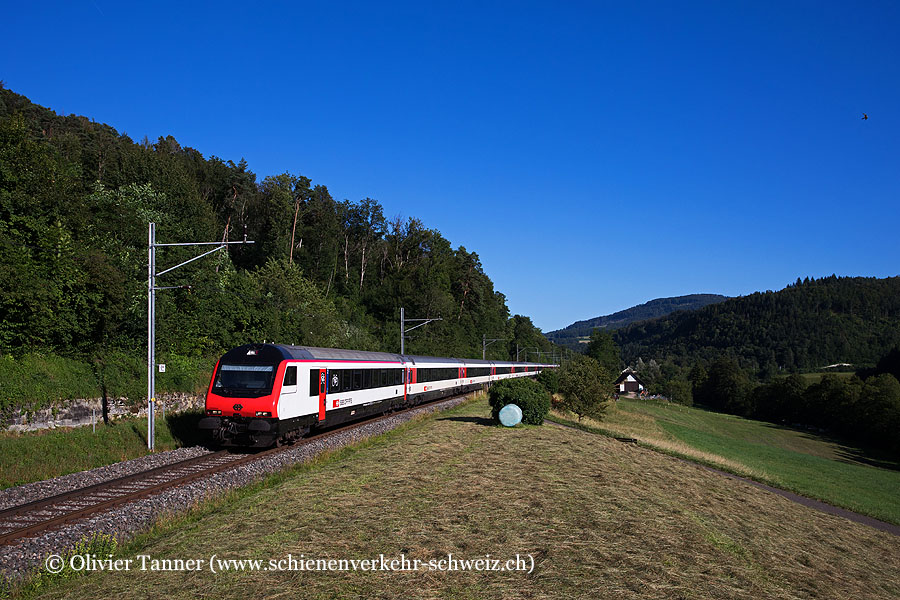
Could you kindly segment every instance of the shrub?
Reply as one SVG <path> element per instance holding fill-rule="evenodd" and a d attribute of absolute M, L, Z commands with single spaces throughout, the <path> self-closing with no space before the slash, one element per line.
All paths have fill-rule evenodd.
<path fill-rule="evenodd" d="M 492 385 L 489 394 L 489 402 L 492 408 L 492 416 L 493 420 L 499 420 L 499 412 L 506 404 L 515 404 L 521 408 L 523 415 L 522 422 L 526 424 L 541 425 L 550 408 L 550 395 L 541 384 L 530 378 L 518 378 L 504 380 Z"/>

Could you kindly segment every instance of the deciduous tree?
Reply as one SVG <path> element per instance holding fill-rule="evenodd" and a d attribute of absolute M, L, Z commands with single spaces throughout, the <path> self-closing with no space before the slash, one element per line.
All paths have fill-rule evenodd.
<path fill-rule="evenodd" d="M 563 366 L 560 370 L 559 379 L 559 391 L 562 396 L 561 407 L 577 415 L 579 422 L 585 417 L 600 420 L 603 416 L 613 388 L 611 375 L 595 360 L 590 357 L 578 357 Z"/>

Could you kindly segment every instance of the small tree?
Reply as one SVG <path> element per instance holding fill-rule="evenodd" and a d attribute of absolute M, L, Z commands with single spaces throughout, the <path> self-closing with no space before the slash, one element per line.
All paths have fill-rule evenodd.
<path fill-rule="evenodd" d="M 550 408 L 550 395 L 542 385 L 530 378 L 517 378 L 503 380 L 491 386 L 489 394 L 489 402 L 492 408 L 492 418 L 498 421 L 500 410 L 508 404 L 516 404 L 521 409 L 523 414 L 522 423 L 536 425 L 541 425 Z"/>
<path fill-rule="evenodd" d="M 611 375 L 593 359 L 589 357 L 581 357 L 568 363 L 560 369 L 559 382 L 559 389 L 563 398 L 561 406 L 577 415 L 579 421 L 586 417 L 598 420 L 603 417 L 613 386 Z"/>
<path fill-rule="evenodd" d="M 670 401 L 689 406 L 693 405 L 693 399 L 691 383 L 685 379 L 677 378 L 672 378 L 664 383 L 663 388 L 663 393 Z"/>

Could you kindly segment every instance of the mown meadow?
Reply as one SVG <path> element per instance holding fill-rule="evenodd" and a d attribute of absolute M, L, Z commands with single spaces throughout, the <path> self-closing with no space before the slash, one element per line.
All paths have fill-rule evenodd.
<path fill-rule="evenodd" d="M 621 398 L 610 406 L 602 423 L 585 419 L 580 425 L 615 436 L 634 438 L 647 446 L 729 471 L 896 524 L 900 523 L 900 463 L 890 456 L 864 450 L 814 433 L 731 415 L 654 400 Z M 575 416 L 556 413 L 558 418 L 571 423 Z"/>
<path fill-rule="evenodd" d="M 283 597 L 326 598 L 837 598 L 896 598 L 900 591 L 900 538 L 790 502 L 782 497 L 653 450 L 551 423 L 507 429 L 493 424 L 486 400 L 478 399 L 446 412 L 415 420 L 392 432 L 339 451 L 198 507 L 190 515 L 170 518 L 139 539 L 118 548 L 114 557 L 135 559 L 133 570 L 42 580 L 39 587 L 21 590 L 26 597 L 209 598 Z M 433 560 L 526 557 L 534 560 L 534 571 L 342 570 L 278 570 L 269 562 L 293 558 L 350 560 L 379 559 L 379 555 L 428 562 Z M 183 571 L 140 570 L 139 554 L 155 559 L 260 560 L 261 568 Z"/>

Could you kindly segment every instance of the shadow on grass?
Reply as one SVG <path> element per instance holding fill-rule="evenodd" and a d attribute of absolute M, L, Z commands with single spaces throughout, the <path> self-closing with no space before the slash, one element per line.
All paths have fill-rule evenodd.
<path fill-rule="evenodd" d="M 168 427 L 173 437 L 180 446 L 185 447 L 204 445 L 209 442 L 208 436 L 198 429 L 198 423 L 205 415 L 199 411 L 187 411 L 179 413 L 168 413 L 165 418 Z"/>
<path fill-rule="evenodd" d="M 841 445 L 838 454 L 843 462 L 860 463 L 879 468 L 897 471 L 900 471 L 900 462 L 894 457 L 888 455 L 876 450 L 867 450 Z"/>
<path fill-rule="evenodd" d="M 472 423 L 485 426 L 496 426 L 497 422 L 489 418 L 471 416 L 467 417 L 445 417 L 437 419 L 439 421 L 450 421 Z"/>
<path fill-rule="evenodd" d="M 832 444 L 836 447 L 837 461 L 849 464 L 861 464 L 889 470 L 900 471 L 900 457 L 893 455 L 887 451 L 876 448 L 855 446 L 847 440 L 826 432 L 814 432 L 800 426 L 793 426 L 768 422 L 763 422 L 765 426 L 774 429 L 797 432 L 804 438 Z"/>
<path fill-rule="evenodd" d="M 137 438 L 141 440 L 143 446 L 147 446 L 147 433 L 145 429 L 140 427 L 137 423 L 133 423 L 129 426 Z"/>

